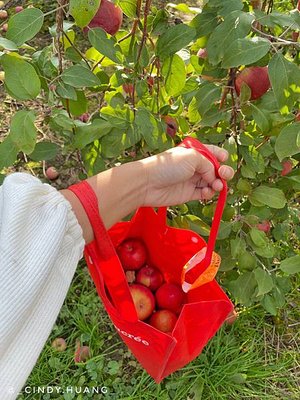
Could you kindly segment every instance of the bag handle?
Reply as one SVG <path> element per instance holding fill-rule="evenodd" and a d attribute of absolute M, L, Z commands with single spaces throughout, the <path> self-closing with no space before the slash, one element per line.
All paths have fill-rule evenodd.
<path fill-rule="evenodd" d="M 183 289 L 187 291 L 191 288 L 197 287 L 213 279 L 217 271 L 216 264 L 218 264 L 220 260 L 214 251 L 215 244 L 227 196 L 227 182 L 219 176 L 218 172 L 220 165 L 215 156 L 201 143 L 197 139 L 189 137 L 190 138 L 185 138 L 179 146 L 187 148 L 191 148 L 196 150 L 210 161 L 214 167 L 216 176 L 220 178 L 223 184 L 223 188 L 220 193 L 212 223 L 209 238 L 207 244 L 206 251 L 204 250 L 194 257 L 189 264 L 185 266 L 182 276 Z M 200 279 L 200 275 L 204 275 L 205 271 L 212 265 L 214 273 L 207 273 L 205 279 Z"/>
<path fill-rule="evenodd" d="M 130 293 L 125 274 L 112 242 L 110 238 L 99 213 L 98 202 L 96 195 L 90 185 L 87 181 L 82 181 L 69 187 L 68 190 L 72 191 L 78 198 L 82 205 L 87 215 L 93 230 L 98 252 L 101 256 L 101 270 L 99 265 L 95 265 L 96 269 L 103 275 L 104 281 L 111 297 L 114 305 L 123 318 L 130 322 L 136 322 L 138 319 L 135 307 Z"/>

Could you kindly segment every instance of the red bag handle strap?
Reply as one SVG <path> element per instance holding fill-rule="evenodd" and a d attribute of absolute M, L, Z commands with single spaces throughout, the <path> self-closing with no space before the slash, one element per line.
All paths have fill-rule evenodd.
<path fill-rule="evenodd" d="M 108 289 L 114 305 L 123 318 L 128 321 L 133 322 L 138 320 L 135 308 L 129 289 L 124 271 L 121 265 L 112 242 L 110 238 L 99 213 L 98 202 L 97 198 L 92 188 L 87 181 L 82 181 L 67 188 L 71 191 L 78 197 L 87 215 L 93 230 L 97 248 L 103 262 L 99 265 L 95 265 L 96 268 L 103 276 L 105 284 Z"/>
<path fill-rule="evenodd" d="M 206 252 L 204 257 L 198 265 L 186 273 L 185 277 L 188 282 L 192 282 L 199 277 L 199 274 L 203 273 L 205 269 L 209 267 L 211 263 L 216 240 L 227 196 L 227 182 L 223 179 L 219 177 L 219 173 L 218 172 L 220 165 L 218 161 L 214 155 L 201 143 L 197 139 L 188 137 L 184 139 L 180 146 L 187 148 L 191 148 L 196 150 L 205 157 L 212 163 L 215 168 L 215 172 L 216 176 L 220 178 L 223 183 L 223 188 L 219 195 L 218 201 L 213 219 L 209 237 L 207 244 Z"/>

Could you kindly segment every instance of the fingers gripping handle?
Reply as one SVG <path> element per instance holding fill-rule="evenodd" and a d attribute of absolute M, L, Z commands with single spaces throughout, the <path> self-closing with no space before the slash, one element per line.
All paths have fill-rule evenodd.
<path fill-rule="evenodd" d="M 213 219 L 210 233 L 209 238 L 207 244 L 206 251 L 201 260 L 199 260 L 198 264 L 193 267 L 185 272 L 185 281 L 190 283 L 199 277 L 199 274 L 204 272 L 210 265 L 212 260 L 213 252 L 221 220 L 222 215 L 226 201 L 227 193 L 227 184 L 225 180 L 220 177 L 218 172 L 220 165 L 218 161 L 214 155 L 201 143 L 197 139 L 193 138 L 186 138 L 179 146 L 187 148 L 191 148 L 196 150 L 210 161 L 213 165 L 215 169 L 215 176 L 222 180 L 223 188 L 221 192 L 220 192 L 215 212 Z"/>

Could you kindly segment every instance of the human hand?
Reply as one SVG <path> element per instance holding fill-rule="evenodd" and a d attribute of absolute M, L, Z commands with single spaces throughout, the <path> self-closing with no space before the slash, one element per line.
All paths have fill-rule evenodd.
<path fill-rule="evenodd" d="M 222 191 L 223 186 L 221 179 L 228 180 L 233 179 L 234 171 L 231 167 L 224 165 L 220 166 L 218 171 L 219 177 L 216 177 L 215 169 L 212 163 L 205 157 L 195 150 L 178 146 L 164 152 L 146 159 L 142 160 L 146 177 L 146 186 L 143 205 L 156 207 L 176 205 L 193 200 L 208 200 L 212 199 L 216 192 Z M 219 162 L 226 162 L 229 153 L 225 150 L 213 145 L 206 145 L 207 149 L 216 157 Z"/>

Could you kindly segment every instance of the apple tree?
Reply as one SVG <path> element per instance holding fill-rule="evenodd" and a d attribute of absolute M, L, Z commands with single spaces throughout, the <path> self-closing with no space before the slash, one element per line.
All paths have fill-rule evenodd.
<path fill-rule="evenodd" d="M 7 95 L 18 104 L 11 118 L 9 131 L 0 145 L 0 169 L 4 177 L 7 169 L 23 157 L 36 162 L 52 160 L 59 155 L 66 158 L 75 152 L 84 172 L 81 179 L 113 166 L 155 154 L 176 145 L 186 136 L 196 137 L 204 143 L 222 146 L 230 153 L 229 164 L 237 171 L 230 187 L 218 238 L 217 250 L 223 259 L 218 278 L 237 302 L 246 306 L 259 302 L 269 314 L 276 315 L 285 302 L 285 295 L 290 289 L 294 275 L 300 271 L 300 228 L 299 224 L 300 160 L 300 47 L 299 36 L 300 22 L 300 1 L 246 0 L 203 0 L 200 6 L 185 3 L 161 5 L 151 0 L 117 0 L 115 4 L 108 0 L 59 0 L 50 8 L 29 7 L 22 10 L 8 10 L 8 19 L 4 16 L 0 41 L 0 77 Z M 216 203 L 216 199 L 207 203 L 192 202 L 168 209 L 169 223 L 173 226 L 192 229 L 207 238 Z M 36 127 L 40 115 L 31 108 L 32 100 L 50 110 L 42 125 L 48 127 L 55 140 L 47 140 Z M 37 39 L 42 30 L 44 34 L 50 22 L 47 44 L 41 46 Z"/>

